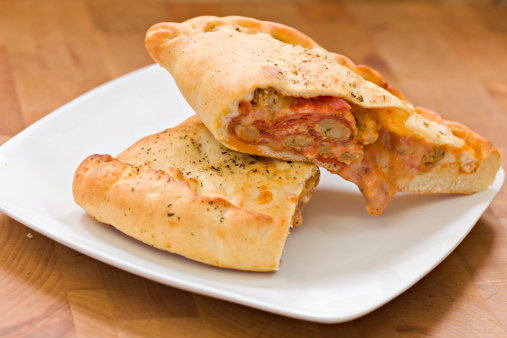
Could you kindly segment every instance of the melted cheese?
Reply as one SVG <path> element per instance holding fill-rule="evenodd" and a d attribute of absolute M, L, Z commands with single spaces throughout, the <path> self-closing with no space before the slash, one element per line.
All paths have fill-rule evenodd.
<path fill-rule="evenodd" d="M 397 130 L 387 130 L 394 122 L 383 127 L 374 113 L 358 106 L 352 107 L 342 99 L 330 97 L 320 97 L 308 99 L 282 96 L 272 89 L 256 91 L 252 102 L 241 102 L 239 109 L 242 113 L 239 117 L 231 122 L 230 129 L 240 139 L 248 143 L 267 145 L 275 151 L 291 151 L 321 163 L 335 165 L 334 172 L 357 185 L 366 199 L 368 212 L 375 215 L 382 214 L 393 195 L 406 185 L 417 175 L 428 171 L 436 165 L 447 164 L 458 166 L 465 172 L 474 172 L 477 162 L 472 151 L 462 139 L 455 136 L 447 126 L 433 121 L 419 114 L 409 114 L 406 120 L 396 120 Z M 398 134 L 398 128 L 404 132 Z"/>

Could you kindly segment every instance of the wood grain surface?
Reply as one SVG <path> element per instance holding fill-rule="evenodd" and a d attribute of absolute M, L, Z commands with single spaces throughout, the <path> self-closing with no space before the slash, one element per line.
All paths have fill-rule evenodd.
<path fill-rule="evenodd" d="M 152 63 L 144 48 L 144 34 L 152 24 L 163 21 L 182 21 L 198 15 L 242 15 L 288 24 L 305 32 L 327 49 L 345 54 L 357 63 L 370 65 L 384 74 L 390 83 L 402 90 L 412 102 L 438 111 L 446 118 L 462 122 L 491 139 L 506 159 L 507 151 L 507 3 L 500 1 L 359 2 L 275 1 L 206 1 L 26 0 L 0 0 L 0 144 L 60 106 L 93 88 L 128 72 Z M 0 213 L 0 337 L 163 337 L 394 337 L 398 336 L 471 337 L 507 337 L 507 191 L 505 187 L 459 247 L 435 269 L 409 290 L 379 309 L 359 319 L 341 324 L 327 325 L 295 320 L 158 284 L 112 267 L 76 252 L 37 233 L 5 215 Z"/>

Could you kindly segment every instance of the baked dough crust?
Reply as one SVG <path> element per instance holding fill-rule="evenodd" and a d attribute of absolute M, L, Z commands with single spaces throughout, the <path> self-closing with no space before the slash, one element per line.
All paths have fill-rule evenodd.
<path fill-rule="evenodd" d="M 290 163 L 274 159 L 247 155 L 229 150 L 218 143 L 195 115 L 176 127 L 144 138 L 130 147 L 115 158 L 109 155 L 91 155 L 82 162 L 75 174 L 73 182 L 73 193 L 76 203 L 98 221 L 109 224 L 128 235 L 156 248 L 178 254 L 203 263 L 225 268 L 256 271 L 272 271 L 278 269 L 284 246 L 291 226 L 300 224 L 302 208 L 314 191 L 319 179 L 318 167 L 305 163 Z"/>
<path fill-rule="evenodd" d="M 298 30 L 276 23 L 235 16 L 221 18 L 208 16 L 194 18 L 182 23 L 158 23 L 147 31 L 145 43 L 148 51 L 152 58 L 171 73 L 184 97 L 217 139 L 226 146 L 241 152 L 283 159 L 313 162 L 339 175 L 343 170 L 339 165 L 320 161 L 291 151 L 275 150 L 265 144 L 245 142 L 231 133 L 229 124 L 242 113 L 239 108 L 240 102 L 253 100 L 256 90 L 270 88 L 285 96 L 306 98 L 331 97 L 340 98 L 375 115 L 381 126 L 394 135 L 417 140 L 422 146 L 444 149 L 455 156 L 431 165 L 412 179 L 401 180 L 395 191 L 418 192 L 473 193 L 486 189 L 494 180 L 501 163 L 500 155 L 495 147 L 487 140 L 461 124 L 443 119 L 436 113 L 414 106 L 398 91 L 387 84 L 381 74 L 366 66 L 355 64 L 345 56 L 327 51 Z M 461 166 L 459 159 L 472 156 L 476 167 L 468 169 Z M 374 214 L 380 214 L 384 209 L 367 210 Z"/>
<path fill-rule="evenodd" d="M 241 100 L 251 101 L 254 96 L 255 89 L 271 87 L 288 96 L 304 97 L 333 96 L 343 98 L 365 108 L 390 109 L 391 113 L 382 121 L 395 129 L 404 129 L 402 123 L 391 117 L 392 113 L 407 118 L 410 112 L 409 104 L 378 85 L 390 88 L 376 71 L 364 66 L 357 66 L 345 56 L 328 52 L 302 33 L 292 28 L 276 23 L 235 16 L 223 17 L 202 16 L 180 23 L 160 23 L 151 27 L 146 34 L 146 48 L 153 59 L 171 73 L 184 97 L 217 139 L 228 147 L 240 151 L 256 154 L 273 152 L 268 147 L 246 144 L 231 136 L 227 130 L 229 122 L 239 114 L 238 105 Z M 270 154 L 289 160 L 308 160 L 304 157 L 287 152 L 286 154 Z M 392 89 L 397 95 L 402 95 Z"/>

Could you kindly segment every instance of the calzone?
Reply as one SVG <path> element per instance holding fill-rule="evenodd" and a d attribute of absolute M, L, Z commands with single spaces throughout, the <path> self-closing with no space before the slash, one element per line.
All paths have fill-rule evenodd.
<path fill-rule="evenodd" d="M 445 120 L 437 114 L 426 109 L 413 106 L 401 93 L 387 84 L 379 73 L 368 67 L 355 64 L 344 56 L 327 51 L 301 32 L 280 24 L 241 17 L 195 17 L 183 23 L 159 23 L 148 29 L 145 42 L 149 55 L 172 75 L 183 95 L 218 141 L 231 149 L 246 153 L 296 161 L 304 161 L 314 163 L 356 184 L 365 197 L 368 211 L 375 215 L 381 214 L 397 191 L 427 193 L 474 193 L 487 188 L 493 181 L 500 166 L 500 154 L 490 142 L 462 124 Z"/>
<path fill-rule="evenodd" d="M 302 209 L 314 191 L 319 179 L 319 168 L 313 164 L 285 161 L 240 153 L 222 146 L 195 115 L 178 126 L 141 139 L 116 157 L 97 154 L 87 157 L 79 166 L 73 179 L 73 195 L 77 204 L 96 220 L 111 225 L 128 235 L 156 248 L 178 254 L 203 263 L 224 268 L 257 271 L 270 271 L 278 269 L 286 240 L 291 227 L 299 225 L 302 220 Z"/>

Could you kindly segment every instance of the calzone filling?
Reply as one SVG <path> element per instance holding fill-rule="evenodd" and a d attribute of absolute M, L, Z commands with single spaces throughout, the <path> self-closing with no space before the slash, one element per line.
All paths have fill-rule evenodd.
<path fill-rule="evenodd" d="M 428 171 L 437 163 L 450 155 L 457 164 L 458 153 L 456 149 L 426 143 L 422 138 L 399 136 L 382 127 L 375 114 L 364 108 L 336 97 L 322 96 L 311 98 L 294 97 L 282 95 L 272 88 L 257 89 L 251 101 L 241 101 L 238 106 L 240 114 L 229 123 L 229 132 L 243 142 L 258 145 L 265 145 L 276 151 L 288 151 L 332 166 L 333 171 L 345 179 L 356 184 L 366 199 L 368 212 L 375 215 L 381 214 L 395 193 L 401 189 L 416 175 Z M 475 160 L 471 158 L 459 168 L 467 173 L 475 170 Z"/>

